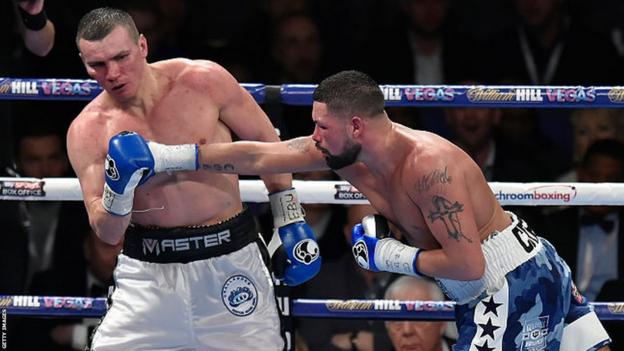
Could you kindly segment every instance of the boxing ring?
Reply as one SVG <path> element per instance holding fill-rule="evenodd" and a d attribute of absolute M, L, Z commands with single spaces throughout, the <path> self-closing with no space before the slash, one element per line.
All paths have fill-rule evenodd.
<path fill-rule="evenodd" d="M 441 85 L 382 85 L 387 106 L 438 107 L 555 108 L 624 108 L 624 87 L 540 86 L 463 86 Z M 453 320 L 455 303 L 446 301 L 343 300 L 330 300 L 290 299 L 286 296 L 278 298 L 285 316 L 300 317 L 399 320 Z M 624 183 L 508 183 L 490 182 L 490 186 L 496 197 L 503 206 L 562 206 L 603 205 L 624 206 Z M 100 317 L 106 310 L 106 298 L 83 297 L 28 296 L 0 295 L 0 307 L 4 321 L 7 314 L 33 316 L 60 317 Z M 94 80 L 0 78 L 0 99 L 27 100 L 91 100 L 102 91 Z M 0 178 L 0 200 L 17 201 L 82 201 L 78 180 L 73 178 Z M 293 181 L 302 203 L 368 204 L 366 197 L 346 181 Z M 269 86 L 261 84 L 242 84 L 260 104 L 268 102 L 292 105 L 311 105 L 314 85 L 293 85 Z M 244 202 L 268 202 L 268 193 L 261 180 L 240 180 L 242 198 Z M 592 303 L 600 320 L 624 320 L 624 302 L 596 302 Z"/>

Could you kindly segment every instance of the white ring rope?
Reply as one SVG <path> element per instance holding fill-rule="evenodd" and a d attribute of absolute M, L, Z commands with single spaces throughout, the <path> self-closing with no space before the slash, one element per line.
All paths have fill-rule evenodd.
<path fill-rule="evenodd" d="M 488 184 L 502 205 L 529 206 L 560 206 L 601 205 L 620 206 L 624 205 L 624 183 L 514 183 L 492 182 Z M 77 178 L 22 178 L 0 177 L 0 200 L 37 201 L 82 201 L 82 195 Z M 301 203 L 362 204 L 368 204 L 367 200 L 362 193 L 345 181 L 306 181 L 294 180 L 293 184 L 297 190 Z M 268 192 L 261 180 L 241 180 L 240 185 L 242 200 L 246 202 L 268 202 Z"/>

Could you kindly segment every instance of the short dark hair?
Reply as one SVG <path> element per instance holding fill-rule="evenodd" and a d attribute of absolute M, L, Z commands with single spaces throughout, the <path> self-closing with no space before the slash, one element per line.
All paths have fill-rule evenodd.
<path fill-rule="evenodd" d="M 101 7 L 93 10 L 84 15 L 79 22 L 75 40 L 77 47 L 81 38 L 90 41 L 96 41 L 101 40 L 113 31 L 117 26 L 121 26 L 125 27 L 133 40 L 138 41 L 139 37 L 139 33 L 134 21 L 128 13 L 120 9 L 105 7 Z"/>
<path fill-rule="evenodd" d="M 378 115 L 384 112 L 384 96 L 379 86 L 371 77 L 364 73 L 357 71 L 351 70 L 337 73 L 323 80 L 318 86 L 313 94 L 313 101 L 318 102 L 325 103 L 331 112 L 346 117 L 350 117 L 355 115 L 359 115 L 365 117 L 370 117 Z"/>

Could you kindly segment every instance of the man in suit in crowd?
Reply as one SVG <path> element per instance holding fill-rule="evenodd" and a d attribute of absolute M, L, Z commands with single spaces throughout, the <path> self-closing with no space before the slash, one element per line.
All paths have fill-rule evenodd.
<path fill-rule="evenodd" d="M 602 297 L 615 296 L 614 290 L 623 285 L 624 272 L 624 208 L 620 206 L 573 206 L 548 215 L 542 223 L 544 236 L 558 248 L 559 255 L 570 265 L 571 271 L 581 293 L 591 301 L 601 301 Z M 624 182 L 624 143 L 612 139 L 598 140 L 589 147 L 578 170 L 579 182 Z M 610 328 L 619 326 L 604 324 L 613 339 L 613 350 L 621 349 L 616 345 L 622 345 L 622 333 Z M 619 296 L 616 300 L 621 300 L 621 292 Z"/>

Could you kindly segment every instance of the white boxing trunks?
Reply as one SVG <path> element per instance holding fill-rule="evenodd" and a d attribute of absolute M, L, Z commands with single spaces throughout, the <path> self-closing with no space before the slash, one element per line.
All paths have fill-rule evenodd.
<path fill-rule="evenodd" d="M 123 252 L 120 256 L 114 273 L 115 289 L 109 300 L 110 306 L 100 325 L 96 329 L 93 337 L 91 351 L 168 350 L 192 351 L 209 350 L 282 350 L 284 343 L 281 331 L 280 317 L 270 274 L 263 256 L 264 245 L 255 229 L 254 219 L 247 209 L 235 217 L 219 224 L 205 227 L 155 229 L 133 226 L 126 233 Z"/>

